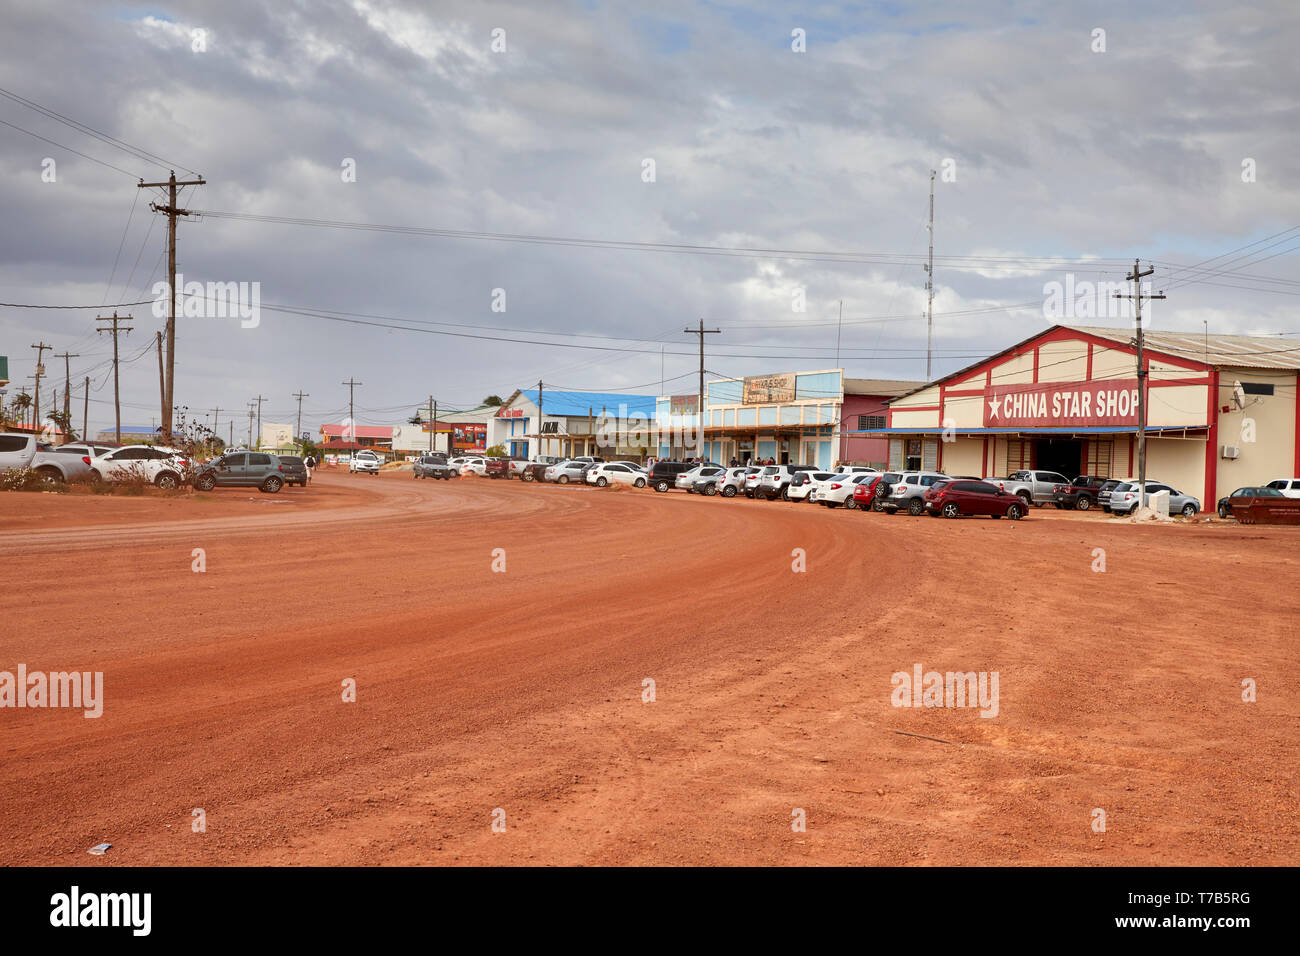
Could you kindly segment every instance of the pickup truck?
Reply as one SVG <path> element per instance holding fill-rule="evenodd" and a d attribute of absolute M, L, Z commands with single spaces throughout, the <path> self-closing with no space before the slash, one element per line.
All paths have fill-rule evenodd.
<path fill-rule="evenodd" d="M 1098 495 L 1101 488 L 1109 479 L 1092 476 L 1078 476 L 1069 484 L 1055 486 L 1053 498 L 1055 506 L 1059 509 L 1074 509 L 1085 511 L 1098 505 Z"/>
<path fill-rule="evenodd" d="M 510 477 L 510 461 L 506 458 L 485 458 L 483 475 L 493 479 Z"/>
<path fill-rule="evenodd" d="M 458 476 L 458 470 L 447 463 L 445 459 L 438 456 L 426 456 L 421 457 L 414 463 L 413 472 L 413 478 L 425 479 L 429 478 L 447 480 Z"/>
<path fill-rule="evenodd" d="M 988 477 L 983 480 L 1008 493 L 1018 495 L 1024 502 L 1038 507 L 1055 501 L 1055 488 L 1059 485 L 1070 485 L 1069 480 L 1059 473 L 1039 470 L 1016 470 L 1007 477 Z"/>

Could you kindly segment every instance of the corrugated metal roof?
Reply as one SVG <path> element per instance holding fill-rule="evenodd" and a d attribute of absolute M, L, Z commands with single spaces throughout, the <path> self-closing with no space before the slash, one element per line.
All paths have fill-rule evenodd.
<path fill-rule="evenodd" d="M 1145 345 L 1149 350 L 1160 351 L 1217 366 L 1289 370 L 1300 369 L 1300 343 L 1283 337 L 1264 337 L 1200 333 L 1147 330 L 1144 336 Z M 1127 345 L 1131 342 L 1134 333 L 1131 328 L 1068 326 L 1069 328 Z"/>
<path fill-rule="evenodd" d="M 353 427 L 352 431 L 355 438 L 387 439 L 391 441 L 393 430 L 392 426 L 358 426 Z M 342 436 L 345 426 L 341 424 L 323 424 L 321 428 L 321 434 L 328 436 Z"/>
<path fill-rule="evenodd" d="M 899 396 L 915 389 L 926 383 L 915 381 L 864 379 L 845 378 L 844 383 L 844 393 L 849 395 L 886 396 Z"/>

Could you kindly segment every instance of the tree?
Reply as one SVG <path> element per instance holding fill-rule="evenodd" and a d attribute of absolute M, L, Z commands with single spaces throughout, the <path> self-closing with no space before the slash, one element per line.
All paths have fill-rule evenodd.
<path fill-rule="evenodd" d="M 496 395 L 489 395 L 482 401 L 482 405 L 487 406 L 498 407 L 504 404 L 502 399 Z"/>
<path fill-rule="evenodd" d="M 487 457 L 506 457 L 506 450 L 504 444 L 498 444 L 490 447 L 485 450 L 484 455 Z"/>
<path fill-rule="evenodd" d="M 64 436 L 64 442 L 76 441 L 77 437 L 72 424 L 72 413 L 65 414 L 60 410 L 52 410 L 47 413 L 47 418 L 63 432 Z"/>

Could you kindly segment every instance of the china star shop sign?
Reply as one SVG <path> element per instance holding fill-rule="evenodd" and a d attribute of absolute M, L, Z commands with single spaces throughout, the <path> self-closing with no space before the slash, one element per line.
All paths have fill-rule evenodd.
<path fill-rule="evenodd" d="M 985 388 L 983 422 L 985 427 L 1068 427 L 1133 426 L 1137 424 L 1138 383 L 1136 379 L 1068 383 L 1043 383 L 997 386 Z"/>

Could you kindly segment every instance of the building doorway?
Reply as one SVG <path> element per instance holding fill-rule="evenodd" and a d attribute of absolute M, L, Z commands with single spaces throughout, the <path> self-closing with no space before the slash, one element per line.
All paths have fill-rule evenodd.
<path fill-rule="evenodd" d="M 1034 469 L 1058 472 L 1070 479 L 1084 473 L 1085 464 L 1083 454 L 1084 444 L 1082 440 L 1074 439 L 1054 439 L 1038 439 L 1034 441 Z"/>

